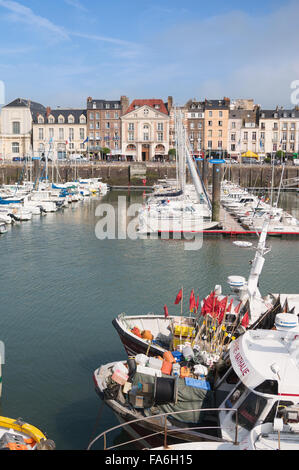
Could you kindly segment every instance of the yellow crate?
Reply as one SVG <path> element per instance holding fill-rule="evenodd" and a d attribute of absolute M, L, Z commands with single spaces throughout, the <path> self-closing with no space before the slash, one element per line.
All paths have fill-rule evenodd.
<path fill-rule="evenodd" d="M 191 337 L 195 337 L 195 328 L 186 326 L 178 325 L 176 325 L 174 329 L 174 335 L 176 336 Z"/>
<path fill-rule="evenodd" d="M 179 345 L 183 345 L 187 342 L 191 343 L 192 347 L 193 346 L 193 342 L 192 342 L 188 339 L 185 337 L 179 338 L 181 337 L 173 337 L 172 343 L 173 349 L 174 350 L 176 350 Z"/>

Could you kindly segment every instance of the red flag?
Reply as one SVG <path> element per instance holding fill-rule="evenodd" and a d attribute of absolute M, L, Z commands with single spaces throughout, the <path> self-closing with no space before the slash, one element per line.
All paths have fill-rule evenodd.
<path fill-rule="evenodd" d="M 182 289 L 181 289 L 178 294 L 175 301 L 175 305 L 179 304 L 181 302 L 182 298 L 182 293 L 183 295 Z"/>
<path fill-rule="evenodd" d="M 211 313 L 215 307 L 215 300 L 217 300 L 217 298 L 215 298 L 215 292 L 212 292 L 203 302 L 203 306 L 201 312 L 202 315 L 204 316 Z"/>
<path fill-rule="evenodd" d="M 196 307 L 196 303 L 195 299 L 194 290 L 192 290 L 190 297 L 189 303 L 190 307 L 190 311 L 193 311 Z"/>
<path fill-rule="evenodd" d="M 227 309 L 227 312 L 231 312 L 232 307 L 233 303 L 233 299 L 231 299 L 230 303 Z"/>
<path fill-rule="evenodd" d="M 247 311 L 242 320 L 241 325 L 243 327 L 246 329 L 248 328 L 249 324 L 249 318 L 248 311 Z"/>
<path fill-rule="evenodd" d="M 169 313 L 168 310 L 167 305 L 164 305 L 164 312 L 165 318 L 168 318 L 169 317 Z"/>
<path fill-rule="evenodd" d="M 241 304 L 242 306 L 242 301 L 236 306 L 235 311 L 235 313 L 238 314 L 240 310 Z"/>
<path fill-rule="evenodd" d="M 217 303 L 216 315 L 218 319 L 219 323 L 222 323 L 225 314 L 227 310 L 228 297 L 223 298 L 221 301 Z"/>
<path fill-rule="evenodd" d="M 199 307 L 199 295 L 197 298 L 196 306 L 196 310 L 198 313 Z"/>

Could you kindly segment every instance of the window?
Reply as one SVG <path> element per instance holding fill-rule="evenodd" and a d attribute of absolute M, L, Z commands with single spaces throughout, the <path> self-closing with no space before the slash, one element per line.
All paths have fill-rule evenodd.
<path fill-rule="evenodd" d="M 110 123 L 108 122 L 106 122 L 106 127 L 105 125 L 106 129 L 110 129 Z"/>
<path fill-rule="evenodd" d="M 158 123 L 158 131 L 163 131 L 163 123 Z M 193 125 L 192 129 L 194 127 L 194 123 L 191 123 L 191 125 Z"/>
<path fill-rule="evenodd" d="M 74 147 L 74 143 L 69 143 L 69 148 L 70 150 L 74 150 L 75 146 Z"/>
<path fill-rule="evenodd" d="M 63 116 L 59 116 L 58 121 L 58 123 L 62 124 L 66 121 L 65 120 Z"/>
<path fill-rule="evenodd" d="M 94 123 L 92 122 L 90 122 L 90 126 L 89 126 L 92 131 L 94 128 Z"/>
<path fill-rule="evenodd" d="M 263 397 L 255 394 L 251 391 L 244 401 L 238 409 L 238 423 L 247 430 L 251 430 L 255 425 L 261 415 L 267 404 L 267 400 Z M 233 416 L 233 420 L 235 420 L 235 413 Z"/>
<path fill-rule="evenodd" d="M 208 137 L 212 137 L 213 132 L 214 131 L 210 130 L 208 132 Z"/>
<path fill-rule="evenodd" d="M 100 119 L 100 115 L 98 111 L 96 114 L 96 119 L 99 120 Z"/>
<path fill-rule="evenodd" d="M 283 141 L 287 141 L 287 132 L 283 132 L 282 139 Z"/>
<path fill-rule="evenodd" d="M 63 128 L 59 128 L 59 140 L 64 140 L 64 129 Z"/>
<path fill-rule="evenodd" d="M 265 130 L 266 126 L 265 127 L 265 123 L 261 123 L 261 129 Z"/>
<path fill-rule="evenodd" d="M 86 123 L 86 118 L 83 114 L 80 118 L 80 123 L 82 124 Z"/>
<path fill-rule="evenodd" d="M 75 121 L 74 117 L 71 115 L 68 117 L 68 123 L 72 123 L 72 125 Z"/>
<path fill-rule="evenodd" d="M 129 123 L 128 127 L 129 131 L 134 131 L 134 123 Z"/>
<path fill-rule="evenodd" d="M 149 136 L 148 132 L 144 132 L 143 136 L 143 140 L 145 141 L 149 141 Z"/>
<path fill-rule="evenodd" d="M 236 127 L 236 122 L 232 122 L 232 129 L 235 129 Z"/>
<path fill-rule="evenodd" d="M 274 140 L 274 142 L 278 142 L 278 132 L 274 132 L 273 142 Z"/>
<path fill-rule="evenodd" d="M 213 114 L 212 111 L 209 111 L 209 117 L 212 117 Z"/>
<path fill-rule="evenodd" d="M 212 141 L 208 141 L 208 148 L 211 149 L 212 149 Z"/>
<path fill-rule="evenodd" d="M 235 134 L 231 134 L 231 141 L 236 141 L 236 134 L 234 133 Z"/>
<path fill-rule="evenodd" d="M 39 124 L 43 124 L 44 122 L 44 118 L 41 116 L 38 117 L 38 122 Z"/>
<path fill-rule="evenodd" d="M 212 121 L 208 121 L 208 126 L 212 127 L 213 124 Z"/>
<path fill-rule="evenodd" d="M 12 153 L 20 154 L 19 153 L 19 143 L 17 142 L 13 142 L 12 145 Z"/>
<path fill-rule="evenodd" d="M 290 139 L 291 141 L 295 141 L 295 133 L 292 132 L 290 135 Z"/>
<path fill-rule="evenodd" d="M 223 145 L 222 141 L 218 141 L 218 148 L 221 149 Z"/>
<path fill-rule="evenodd" d="M 53 128 L 49 128 L 49 137 L 50 139 L 54 137 L 54 129 Z"/>
<path fill-rule="evenodd" d="M 128 135 L 128 140 L 130 141 L 134 141 L 134 132 L 129 132 Z"/>
<path fill-rule="evenodd" d="M 158 132 L 158 141 L 161 142 L 163 141 L 163 132 Z"/>
<path fill-rule="evenodd" d="M 85 129 L 84 128 L 80 128 L 80 132 L 79 130 L 80 134 L 80 139 L 83 140 L 85 139 Z"/>
<path fill-rule="evenodd" d="M 119 113 L 117 112 L 115 112 L 115 119 L 119 119 Z"/>
<path fill-rule="evenodd" d="M 274 123 L 274 129 L 277 130 L 278 130 L 278 123 Z"/>
<path fill-rule="evenodd" d="M 48 123 L 53 124 L 55 123 L 55 118 L 53 116 L 49 116 L 48 121 Z"/>
<path fill-rule="evenodd" d="M 96 122 L 96 129 L 100 129 L 100 122 Z"/>
<path fill-rule="evenodd" d="M 110 104 L 108 102 L 105 107 L 107 108 L 105 109 L 110 109 Z"/>
<path fill-rule="evenodd" d="M 202 127 L 202 122 L 199 122 L 198 124 L 198 128 L 201 129 Z"/>
<path fill-rule="evenodd" d="M 223 117 L 223 112 L 221 111 L 219 111 L 219 117 Z"/>
<path fill-rule="evenodd" d="M 252 134 L 252 140 L 255 141 L 256 141 L 257 134 L 258 133 L 254 132 Z"/>
<path fill-rule="evenodd" d="M 221 127 L 223 126 L 223 121 L 218 121 L 218 126 Z"/>
<path fill-rule="evenodd" d="M 12 125 L 12 133 L 15 134 L 20 134 L 20 122 L 13 122 Z"/>
<path fill-rule="evenodd" d="M 233 144 L 231 146 L 231 151 L 236 151 L 236 146 L 237 145 Z"/>
<path fill-rule="evenodd" d="M 105 113 L 105 118 L 108 119 L 110 119 L 110 113 L 108 112 Z"/>
<path fill-rule="evenodd" d="M 100 133 L 98 132 L 96 132 L 96 140 L 100 140 Z"/>
<path fill-rule="evenodd" d="M 39 140 L 43 140 L 44 138 L 44 129 L 43 128 L 39 128 Z"/>
<path fill-rule="evenodd" d="M 192 121 L 190 124 L 190 129 L 194 129 L 194 124 Z M 158 130 L 159 130 L 159 129 L 158 128 Z"/>
<path fill-rule="evenodd" d="M 69 139 L 72 140 L 74 139 L 74 129 L 73 128 L 69 128 Z"/>
<path fill-rule="evenodd" d="M 248 132 L 244 132 L 244 140 L 247 141 L 248 139 Z"/>
<path fill-rule="evenodd" d="M 90 113 L 89 116 L 89 118 L 90 120 L 94 120 L 94 113 Z"/>
<path fill-rule="evenodd" d="M 223 135 L 223 131 L 221 130 L 219 131 L 218 132 L 218 137 L 222 137 Z"/>

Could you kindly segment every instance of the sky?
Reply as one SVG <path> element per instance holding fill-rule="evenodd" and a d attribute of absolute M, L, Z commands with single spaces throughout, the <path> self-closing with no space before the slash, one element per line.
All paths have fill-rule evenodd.
<path fill-rule="evenodd" d="M 202 100 L 206 98 L 217 99 L 227 96 L 231 98 L 252 98 L 265 109 L 271 109 L 279 105 L 291 108 L 291 83 L 299 79 L 299 0 L 283 1 L 270 0 L 256 1 L 214 0 L 210 2 L 199 0 L 70 0 L 0 0 L 0 80 L 5 84 L 5 103 L 9 102 L 18 97 L 27 98 L 52 107 L 85 107 L 88 96 L 98 99 L 118 99 L 125 94 L 129 99 L 158 98 L 165 100 L 171 95 L 175 104 L 183 105 L 191 98 Z"/>

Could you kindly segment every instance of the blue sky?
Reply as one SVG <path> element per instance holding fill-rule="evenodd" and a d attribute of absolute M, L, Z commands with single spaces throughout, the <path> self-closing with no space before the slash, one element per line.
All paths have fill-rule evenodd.
<path fill-rule="evenodd" d="M 124 94 L 132 100 L 136 98 L 163 98 L 172 95 L 176 103 L 183 104 L 190 98 L 202 99 L 206 97 L 216 99 L 224 96 L 253 98 L 266 109 L 278 104 L 290 107 L 291 82 L 299 79 L 299 29 L 297 25 L 299 14 L 299 2 L 271 0 L 243 2 L 233 0 L 208 2 L 199 0 L 149 0 L 28 0 L 0 0 L 0 80 L 4 81 L 6 89 L 6 103 L 17 97 L 29 98 L 49 106 L 84 107 L 87 97 L 117 99 Z"/>

